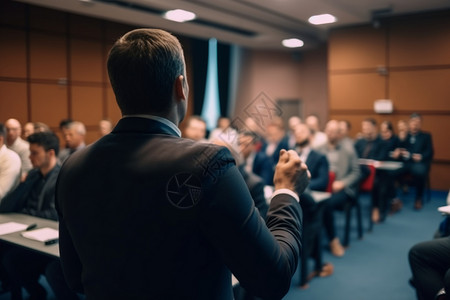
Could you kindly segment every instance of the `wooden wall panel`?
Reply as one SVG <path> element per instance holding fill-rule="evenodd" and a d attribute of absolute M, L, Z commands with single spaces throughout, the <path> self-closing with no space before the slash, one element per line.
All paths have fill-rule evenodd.
<path fill-rule="evenodd" d="M 0 122 L 5 122 L 9 118 L 15 118 L 19 120 L 22 124 L 28 120 L 27 88 L 25 83 L 11 82 L 4 82 L 0 81 Z"/>
<path fill-rule="evenodd" d="M 43 33 L 38 33 L 32 32 L 30 35 L 30 75 L 32 79 L 43 79 L 52 80 L 56 83 L 59 78 L 68 78 L 67 63 L 67 45 L 66 38 L 61 35 L 54 35 Z"/>
<path fill-rule="evenodd" d="M 79 15 L 69 15 L 69 33 L 71 36 L 78 37 L 93 38 L 101 41 L 103 32 L 103 23 L 101 20 Z"/>
<path fill-rule="evenodd" d="M 448 173 L 450 168 L 450 164 L 441 164 L 433 163 L 431 167 L 430 174 L 430 180 L 432 188 L 445 191 L 449 191 L 450 187 L 450 184 L 448 178 L 449 178 L 449 174 Z"/>
<path fill-rule="evenodd" d="M 329 109 L 332 111 L 338 109 L 346 109 L 357 110 L 366 109 L 373 110 L 373 102 L 377 99 L 383 99 L 385 96 L 384 88 L 385 84 L 385 78 L 375 73 L 369 74 L 357 73 L 355 74 L 335 74 L 329 76 Z"/>
<path fill-rule="evenodd" d="M 91 82 L 97 82 L 99 83 L 103 81 L 103 49 L 100 41 L 91 41 L 72 38 L 71 37 L 70 46 L 71 78 L 72 81 Z"/>
<path fill-rule="evenodd" d="M 370 26 L 362 26 L 345 30 L 340 30 L 333 33 L 330 37 L 329 44 L 328 69 L 331 70 L 370 68 L 374 69 L 380 65 L 386 65 L 386 54 L 385 56 L 386 40 L 385 38 L 386 34 L 385 29 L 375 29 Z"/>
<path fill-rule="evenodd" d="M 393 22 L 390 27 L 389 44 L 389 52 L 390 66 L 396 67 L 401 66 L 441 65 L 450 65 L 450 18 L 446 17 L 441 18 L 429 17 L 414 21 Z"/>
<path fill-rule="evenodd" d="M 434 150 L 434 159 L 441 160 L 446 160 L 450 162 L 450 151 L 449 134 L 448 130 L 450 122 L 450 115 L 422 115 L 422 126 L 423 130 L 430 132 L 432 134 Z"/>
<path fill-rule="evenodd" d="M 23 78 L 27 78 L 27 72 L 26 65 L 27 67 L 26 54 L 26 36 L 25 31 L 6 28 L 0 28 L 0 34 L 1 38 L 0 45 L 0 76 L 6 77 Z"/>
<path fill-rule="evenodd" d="M 67 18 L 68 14 L 63 12 L 45 8 L 37 6 L 30 6 L 30 15 L 29 22 L 31 28 L 36 30 L 64 34 L 67 30 Z"/>
<path fill-rule="evenodd" d="M 31 120 L 37 122 L 43 122 L 52 127 L 59 127 L 59 122 L 63 119 L 68 117 L 68 101 L 67 103 L 68 95 L 67 86 L 44 84 L 31 84 Z"/>
<path fill-rule="evenodd" d="M 445 110 L 450 111 L 450 68 L 446 69 L 419 70 L 398 72 L 391 72 L 389 78 L 389 97 L 393 100 L 395 107 L 402 109 L 425 111 L 430 111 Z M 448 55 L 450 56 L 450 51 Z"/>
<path fill-rule="evenodd" d="M 75 120 L 83 122 L 87 126 L 97 126 L 99 121 L 103 118 L 102 109 L 103 111 L 102 98 L 102 87 L 92 87 L 82 86 L 84 87 L 73 86 L 71 91 L 72 95 L 71 107 L 72 117 Z"/>

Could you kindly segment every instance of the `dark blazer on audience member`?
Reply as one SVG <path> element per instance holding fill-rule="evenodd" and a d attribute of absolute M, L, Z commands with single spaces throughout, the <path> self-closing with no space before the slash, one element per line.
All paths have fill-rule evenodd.
<path fill-rule="evenodd" d="M 379 157 L 378 155 L 379 160 L 384 161 L 394 160 L 391 156 L 391 152 L 398 148 L 400 144 L 400 140 L 399 139 L 396 135 L 392 135 L 391 138 L 385 140 L 381 139 L 379 151 L 380 151 Z"/>
<path fill-rule="evenodd" d="M 412 144 L 412 135 L 408 134 L 406 141 L 406 148 L 411 154 L 411 156 L 416 153 L 422 155 L 422 162 L 430 165 L 434 154 L 434 152 L 431 133 L 420 131 L 414 136 L 416 141 Z"/>
<path fill-rule="evenodd" d="M 52 220 L 57 220 L 57 213 L 55 207 L 55 188 L 58 175 L 61 167 L 58 163 L 46 176 L 44 179 L 39 169 L 32 169 L 28 174 L 26 180 L 19 185 L 15 190 L 2 200 L 0 207 L 0 212 L 17 212 Z M 38 182 L 44 180 L 45 180 L 44 184 L 40 192 L 37 196 L 37 203 L 29 203 L 33 200 L 32 196 L 33 188 Z"/>
<path fill-rule="evenodd" d="M 265 153 L 260 151 L 255 153 L 255 157 L 253 163 L 253 167 L 252 169 L 253 173 L 263 178 L 265 184 L 273 186 L 274 168 L 274 163 L 272 162 L 272 158 L 268 157 Z"/>
<path fill-rule="evenodd" d="M 326 156 L 312 149 L 311 150 L 305 162 L 311 174 L 311 178 L 309 184 L 309 189 L 314 190 L 321 191 L 325 191 L 327 187 L 328 183 L 329 175 L 329 164 Z"/>
<path fill-rule="evenodd" d="M 88 299 L 233 299 L 230 270 L 248 291 L 267 298 L 278 299 L 290 289 L 290 279 L 296 270 L 297 262 L 301 249 L 299 229 L 302 221 L 301 207 L 295 198 L 287 194 L 279 194 L 272 199 L 267 217 L 267 228 L 254 205 L 253 201 L 228 149 L 215 145 L 179 138 L 171 128 L 157 121 L 135 117 L 122 118 L 112 133 L 68 158 L 61 171 L 57 186 L 57 208 L 60 219 L 60 247 L 62 264 L 69 286 L 80 289 L 83 285 Z"/>
<path fill-rule="evenodd" d="M 361 138 L 355 141 L 355 149 L 357 154 L 359 158 L 370 159 L 380 160 L 381 139 L 378 135 L 373 141 L 369 141 L 365 138 Z M 369 151 L 365 151 L 368 146 L 368 144 L 372 144 Z"/>
<path fill-rule="evenodd" d="M 270 157 L 273 164 L 274 166 L 278 162 L 280 150 L 284 149 L 288 150 L 289 148 L 289 144 L 288 137 L 286 134 L 279 142 L 273 153 Z M 261 151 L 263 151 L 265 153 L 268 144 L 265 142 L 262 146 Z"/>

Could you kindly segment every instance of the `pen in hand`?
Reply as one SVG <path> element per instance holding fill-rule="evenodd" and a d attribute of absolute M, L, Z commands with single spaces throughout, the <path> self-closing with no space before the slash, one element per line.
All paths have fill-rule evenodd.
<path fill-rule="evenodd" d="M 30 224 L 26 229 L 26 231 L 29 231 L 36 228 L 37 226 L 37 224 Z"/>

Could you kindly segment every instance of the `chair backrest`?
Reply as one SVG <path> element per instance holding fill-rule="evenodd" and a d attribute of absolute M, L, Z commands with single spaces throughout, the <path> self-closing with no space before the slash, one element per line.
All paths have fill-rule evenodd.
<path fill-rule="evenodd" d="M 333 171 L 329 171 L 329 175 L 328 184 L 326 190 L 326 192 L 332 193 L 332 186 L 335 179 L 336 175 Z"/>
<path fill-rule="evenodd" d="M 372 190 L 374 183 L 375 176 L 375 172 L 376 170 L 374 166 L 370 164 L 371 165 L 367 165 L 370 171 L 369 175 L 360 183 L 360 191 L 369 192 Z"/>

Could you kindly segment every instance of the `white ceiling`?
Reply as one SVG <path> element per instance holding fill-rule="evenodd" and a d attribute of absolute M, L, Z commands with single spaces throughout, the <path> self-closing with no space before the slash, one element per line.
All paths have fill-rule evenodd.
<path fill-rule="evenodd" d="M 209 38 L 214 37 L 223 42 L 237 44 L 245 47 L 263 49 L 282 49 L 281 39 L 296 37 L 305 41 L 305 49 L 312 48 L 325 41 L 329 28 L 352 25 L 373 23 L 374 19 L 421 12 L 446 9 L 450 9 L 450 0 L 190 0 L 84 0 L 17 0 L 36 5 L 109 20 L 136 26 L 162 28 L 177 34 L 201 38 Z M 194 22 L 178 23 L 162 19 L 160 11 L 179 8 L 194 12 L 198 16 Z M 313 26 L 307 22 L 310 15 L 329 13 L 337 17 L 338 22 L 331 25 Z"/>

